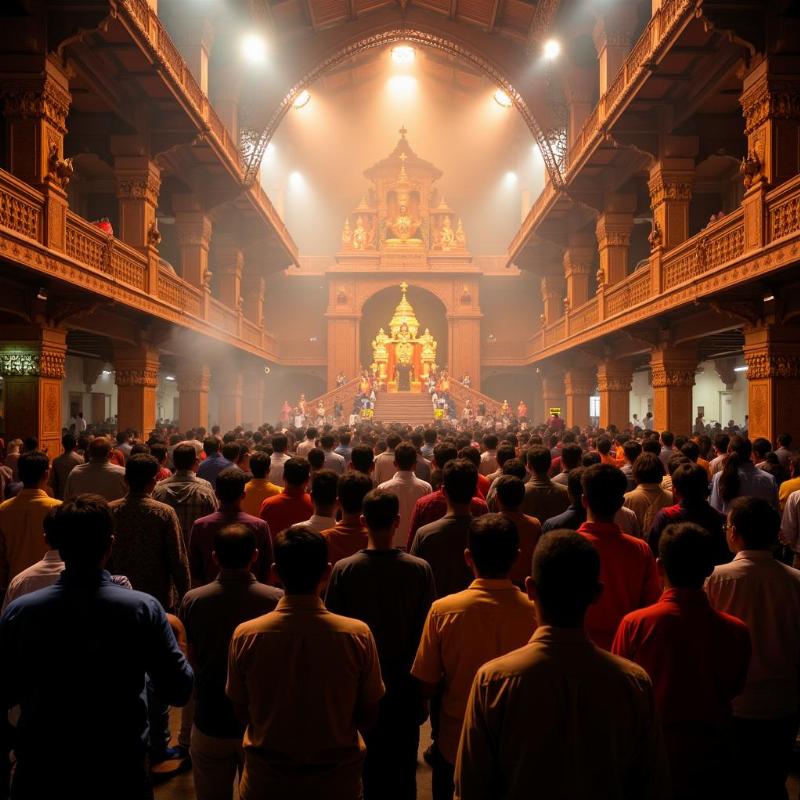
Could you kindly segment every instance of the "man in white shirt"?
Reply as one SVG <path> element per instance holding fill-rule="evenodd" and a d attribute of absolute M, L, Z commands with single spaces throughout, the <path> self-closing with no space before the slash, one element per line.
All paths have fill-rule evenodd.
<path fill-rule="evenodd" d="M 777 541 L 781 520 L 773 505 L 763 498 L 743 497 L 732 501 L 726 528 L 727 543 L 735 556 L 732 562 L 716 567 L 706 583 L 706 591 L 712 607 L 741 619 L 749 626 L 752 644 L 752 656 L 744 692 L 733 701 L 734 723 L 730 754 L 741 798 L 786 798 L 785 785 L 792 759 L 800 706 L 800 572 L 781 563 L 772 556 L 772 548 Z"/>
<path fill-rule="evenodd" d="M 481 456 L 480 466 L 479 470 L 480 474 L 487 476 L 495 472 L 498 468 L 497 454 L 498 438 L 495 434 L 487 434 L 483 439 L 483 444 L 485 449 Z"/>
<path fill-rule="evenodd" d="M 288 437 L 283 434 L 279 434 L 272 437 L 273 454 L 271 455 L 270 468 L 268 475 L 268 480 L 272 483 L 283 488 L 284 484 L 283 471 L 284 465 L 291 457 L 286 451 L 288 444 Z"/>
<path fill-rule="evenodd" d="M 88 450 L 89 459 L 87 463 L 75 466 L 68 475 L 64 489 L 64 498 L 69 499 L 78 495 L 87 493 L 101 496 L 109 502 L 124 497 L 127 493 L 127 487 L 124 468 L 110 463 L 111 443 L 106 437 L 96 437 L 90 444 Z"/>
<path fill-rule="evenodd" d="M 306 522 L 295 525 L 296 528 L 303 527 L 318 533 L 336 527 L 336 520 L 338 475 L 330 470 L 322 469 L 314 474 L 311 484 L 310 494 L 314 507 L 314 513 Z"/>
<path fill-rule="evenodd" d="M 334 451 L 335 441 L 335 437 L 330 434 L 326 434 L 321 437 L 320 443 L 325 456 L 324 465 L 324 469 L 330 470 L 339 475 L 344 473 L 346 466 L 346 461 L 344 457 Z"/>
<path fill-rule="evenodd" d="M 296 450 L 296 455 L 299 457 L 307 458 L 308 452 L 316 446 L 316 439 L 318 435 L 318 430 L 314 427 L 309 427 L 306 432 L 306 439 L 298 444 Z"/>
<path fill-rule="evenodd" d="M 391 493 L 398 497 L 400 522 L 394 534 L 392 544 L 396 547 L 404 548 L 407 541 L 413 514 L 416 503 L 419 498 L 432 492 L 432 488 L 430 484 L 416 477 L 413 470 L 416 463 L 417 452 L 411 444 L 400 444 L 394 450 L 394 464 L 397 470 L 391 479 L 380 484 L 378 488 Z"/>
<path fill-rule="evenodd" d="M 378 486 L 392 478 L 395 472 L 395 449 L 402 441 L 401 437 L 396 433 L 390 433 L 387 437 L 387 449 L 376 457 L 374 463 L 374 480 Z"/>

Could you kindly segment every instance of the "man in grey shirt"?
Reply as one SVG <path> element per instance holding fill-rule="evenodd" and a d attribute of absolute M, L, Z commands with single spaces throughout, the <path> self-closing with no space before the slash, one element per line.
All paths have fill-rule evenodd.
<path fill-rule="evenodd" d="M 75 466 L 70 472 L 67 478 L 64 490 L 64 498 L 69 499 L 82 494 L 93 494 L 101 496 L 109 502 L 124 497 L 127 492 L 127 485 L 125 481 L 125 470 L 121 467 L 110 463 L 111 443 L 106 437 L 97 437 L 90 443 L 88 453 L 90 459 L 87 463 Z"/>

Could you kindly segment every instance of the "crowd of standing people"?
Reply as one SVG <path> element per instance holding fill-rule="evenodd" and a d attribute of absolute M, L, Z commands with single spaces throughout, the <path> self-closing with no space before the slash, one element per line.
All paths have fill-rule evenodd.
<path fill-rule="evenodd" d="M 198 799 L 259 798 L 414 800 L 421 725 L 429 719 L 433 743 L 423 754 L 432 767 L 433 800 L 521 800 L 525 798 L 785 798 L 800 713 L 800 461 L 787 434 L 772 442 L 735 433 L 679 435 L 669 431 L 570 429 L 556 415 L 542 426 L 461 424 L 265 425 L 256 430 L 122 431 L 113 437 L 66 431 L 55 458 L 32 437 L 0 451 L 0 590 L 0 691 L 2 697 L 0 797 L 148 798 L 159 774 L 191 769 Z M 170 708 L 182 709 L 174 743 L 169 724 Z"/>

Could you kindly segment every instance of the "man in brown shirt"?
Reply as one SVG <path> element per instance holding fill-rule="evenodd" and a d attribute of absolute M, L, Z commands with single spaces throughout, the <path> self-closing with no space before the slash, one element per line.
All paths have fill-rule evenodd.
<path fill-rule="evenodd" d="M 527 464 L 532 476 L 526 485 L 524 498 L 519 511 L 526 515 L 537 518 L 542 525 L 550 518 L 562 513 L 568 508 L 570 503 L 567 489 L 562 485 L 554 483 L 548 475 L 552 462 L 552 457 L 550 451 L 542 445 L 535 445 L 526 452 Z"/>
<path fill-rule="evenodd" d="M 241 800 L 269 797 L 301 800 L 358 800 L 361 796 L 361 770 L 365 749 L 359 729 L 368 727 L 375 721 L 384 688 L 374 639 L 366 623 L 327 612 L 318 595 L 331 572 L 323 536 L 302 526 L 293 526 L 276 537 L 274 548 L 275 570 L 287 593 L 273 612 L 240 625 L 234 633 L 229 652 L 227 692 L 240 719 L 246 724 L 244 739 L 245 767 L 239 789 Z"/>
<path fill-rule="evenodd" d="M 456 763 L 456 798 L 463 800 L 525 800 L 533 796 L 545 798 L 636 798 L 640 800 L 666 800 L 671 797 L 664 754 L 655 715 L 652 685 L 644 669 L 594 646 L 582 626 L 586 610 L 601 594 L 599 554 L 592 544 L 578 533 L 557 530 L 542 537 L 533 559 L 533 576 L 526 581 L 529 597 L 535 602 L 540 625 L 528 644 L 479 668 L 470 695 Z"/>

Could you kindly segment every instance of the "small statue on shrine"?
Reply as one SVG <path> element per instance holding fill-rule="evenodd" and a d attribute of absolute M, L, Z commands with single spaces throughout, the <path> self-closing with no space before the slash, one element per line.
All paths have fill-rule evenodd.
<path fill-rule="evenodd" d="M 460 248 L 466 248 L 466 239 L 465 232 L 463 226 L 462 221 L 459 217 L 455 234 L 455 241 L 456 245 Z"/>
<path fill-rule="evenodd" d="M 439 243 L 442 250 L 447 251 L 453 248 L 456 240 L 455 238 L 455 234 L 452 228 L 450 216 L 445 216 L 439 233 Z"/>
<path fill-rule="evenodd" d="M 375 361 L 388 360 L 388 355 L 387 344 L 391 341 L 390 337 L 386 335 L 384 328 L 381 327 L 375 339 L 372 341 L 373 355 Z"/>
<path fill-rule="evenodd" d="M 342 244 L 345 248 L 352 246 L 352 232 L 350 227 L 349 218 L 345 219 L 344 227 L 342 233 Z"/>
<path fill-rule="evenodd" d="M 504 400 L 501 406 L 500 410 L 500 414 L 502 418 L 508 418 L 510 413 L 509 404 L 507 400 Z"/>
<path fill-rule="evenodd" d="M 414 242 L 421 242 L 420 221 L 412 218 L 409 209 L 407 196 L 401 196 L 398 200 L 398 213 L 395 219 L 388 223 L 388 227 L 394 238 L 387 241 Z"/>
<path fill-rule="evenodd" d="M 368 234 L 367 230 L 364 226 L 363 218 L 360 214 L 356 220 L 356 224 L 352 233 L 352 246 L 354 250 L 366 250 L 368 243 Z"/>
<path fill-rule="evenodd" d="M 421 359 L 423 363 L 435 363 L 437 344 L 428 328 L 426 328 L 422 336 L 418 337 L 422 346 L 421 353 Z"/>

